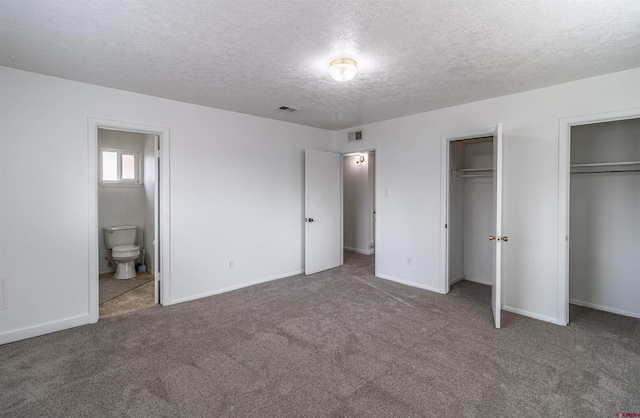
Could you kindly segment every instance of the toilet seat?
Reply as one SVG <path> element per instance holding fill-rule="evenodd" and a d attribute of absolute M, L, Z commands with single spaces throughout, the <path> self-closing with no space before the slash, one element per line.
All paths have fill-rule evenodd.
<path fill-rule="evenodd" d="M 112 252 L 112 256 L 115 258 L 119 258 L 136 257 L 140 255 L 139 247 L 136 245 L 121 245 L 113 247 Z"/>

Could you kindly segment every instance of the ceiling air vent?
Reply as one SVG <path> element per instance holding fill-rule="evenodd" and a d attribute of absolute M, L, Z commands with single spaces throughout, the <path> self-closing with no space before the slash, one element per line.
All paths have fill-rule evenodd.
<path fill-rule="evenodd" d="M 280 106 L 278 109 L 282 111 L 283 111 L 291 113 L 297 112 L 300 110 L 287 106 Z"/>
<path fill-rule="evenodd" d="M 360 141 L 364 138 L 362 136 L 362 132 L 361 130 L 359 131 L 348 132 L 347 136 L 348 142 L 353 142 Z"/>

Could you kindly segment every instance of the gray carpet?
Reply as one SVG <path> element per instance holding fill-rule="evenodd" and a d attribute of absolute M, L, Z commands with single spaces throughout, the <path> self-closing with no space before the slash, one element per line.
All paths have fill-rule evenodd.
<path fill-rule="evenodd" d="M 99 282 L 99 304 L 102 304 L 119 296 L 148 282 L 154 278 L 150 273 L 139 273 L 136 278 L 128 279 L 115 279 L 112 274 L 106 275 L 101 275 Z"/>
<path fill-rule="evenodd" d="M 374 278 L 370 257 L 349 254 L 344 267 L 308 277 L 297 276 L 169 307 L 159 307 L 102 320 L 97 323 L 0 347 L 0 414 L 4 417 L 146 417 L 340 417 L 344 416 L 377 417 L 530 417 L 614 417 L 616 413 L 640 412 L 640 320 L 572 306 L 570 326 L 562 327 L 504 312 L 504 329 L 493 329 L 489 287 L 463 281 L 445 296 Z"/>

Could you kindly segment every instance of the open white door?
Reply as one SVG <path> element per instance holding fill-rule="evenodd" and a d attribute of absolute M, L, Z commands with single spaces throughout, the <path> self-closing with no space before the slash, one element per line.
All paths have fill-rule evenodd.
<path fill-rule="evenodd" d="M 502 293 L 501 287 L 502 275 L 502 243 L 507 241 L 508 237 L 502 235 L 502 222 L 503 158 L 503 130 L 502 123 L 498 123 L 495 130 L 493 138 L 493 204 L 494 206 L 493 211 L 495 224 L 493 230 L 496 235 L 490 235 L 489 239 L 494 243 L 493 247 L 492 270 L 494 280 L 492 288 L 492 300 L 491 304 L 496 328 L 500 328 Z"/>
<path fill-rule="evenodd" d="M 156 154 L 154 159 L 155 163 L 154 172 L 155 170 L 154 199 L 154 225 L 153 252 L 154 285 L 154 303 L 159 304 L 161 303 L 160 290 L 161 271 L 160 270 L 160 231 L 159 227 L 160 223 L 160 201 L 159 197 L 160 189 L 160 140 L 159 136 L 156 136 L 154 145 Z"/>
<path fill-rule="evenodd" d="M 330 152 L 311 150 L 305 150 L 305 274 L 309 275 L 342 265 L 342 233 L 341 210 L 342 206 L 341 177 L 341 158 L 340 154 Z"/>

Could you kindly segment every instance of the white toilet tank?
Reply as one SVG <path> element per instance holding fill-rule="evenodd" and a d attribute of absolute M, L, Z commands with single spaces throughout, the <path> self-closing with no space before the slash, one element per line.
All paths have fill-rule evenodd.
<path fill-rule="evenodd" d="M 103 227 L 104 235 L 105 245 L 107 249 L 111 249 L 115 246 L 135 244 L 137 231 L 137 226 L 126 225 L 128 226 L 113 226 Z"/>

